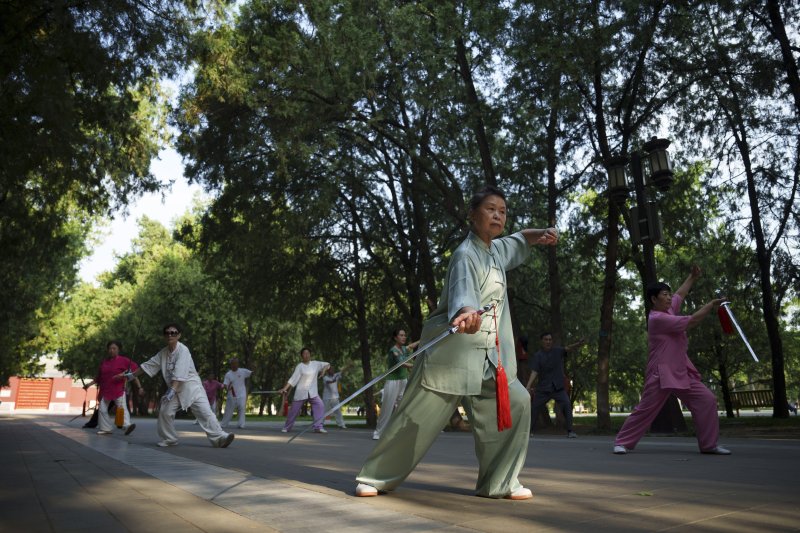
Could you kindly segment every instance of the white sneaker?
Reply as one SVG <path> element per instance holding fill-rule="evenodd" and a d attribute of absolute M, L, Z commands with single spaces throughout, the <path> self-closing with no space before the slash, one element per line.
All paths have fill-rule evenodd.
<path fill-rule="evenodd" d="M 159 442 L 158 441 L 157 446 L 162 447 L 168 447 L 177 445 L 179 443 L 176 441 L 163 440 Z"/>
<path fill-rule="evenodd" d="M 725 455 L 731 455 L 732 452 L 730 450 L 720 446 L 716 446 L 716 447 L 710 450 L 706 451 L 705 451 L 700 452 L 706 454 Z"/>
<path fill-rule="evenodd" d="M 347 429 L 347 426 L 343 424 L 344 425 L 338 426 L 340 429 Z"/>
<path fill-rule="evenodd" d="M 522 487 L 504 497 L 505 499 L 516 500 L 522 500 L 531 499 L 533 496 L 529 488 Z"/>
<path fill-rule="evenodd" d="M 623 446 L 619 445 L 615 445 L 613 449 L 613 453 L 616 454 L 626 454 L 629 450 Z"/>
<path fill-rule="evenodd" d="M 99 430 L 101 431 L 97 431 L 97 435 L 109 435 L 113 433 L 111 431 Z"/>
<path fill-rule="evenodd" d="M 288 433 L 289 430 L 286 428 L 282 428 L 281 431 L 283 433 Z"/>
<path fill-rule="evenodd" d="M 372 439 L 374 440 L 378 440 L 380 439 L 380 435 L 377 433 L 373 433 Z"/>
<path fill-rule="evenodd" d="M 578 437 L 576 433 L 573 431 L 569 431 L 567 434 L 567 438 L 576 438 Z"/>
<path fill-rule="evenodd" d="M 322 434 L 329 433 L 324 428 L 314 429 L 315 434 L 316 433 L 324 433 Z"/>
<path fill-rule="evenodd" d="M 362 483 L 358 483 L 355 491 L 355 495 L 359 497 L 370 497 L 378 495 L 378 490 L 374 487 Z"/>

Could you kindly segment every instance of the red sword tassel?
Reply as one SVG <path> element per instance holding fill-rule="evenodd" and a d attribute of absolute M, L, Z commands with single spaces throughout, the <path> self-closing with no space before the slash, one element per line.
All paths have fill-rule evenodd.
<path fill-rule="evenodd" d="M 496 307 L 493 315 L 495 326 L 495 339 L 497 354 L 496 396 L 497 406 L 497 426 L 499 432 L 512 427 L 512 419 L 510 410 L 509 389 L 508 382 L 505 370 L 502 364 L 499 339 L 497 328 L 497 324 Z"/>

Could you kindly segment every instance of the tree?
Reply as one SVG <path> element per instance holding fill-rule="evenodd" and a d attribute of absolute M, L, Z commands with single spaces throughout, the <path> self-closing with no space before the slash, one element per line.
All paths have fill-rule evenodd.
<path fill-rule="evenodd" d="M 773 59 L 771 51 L 763 49 L 763 38 L 743 42 L 735 37 L 743 31 L 758 31 L 735 2 L 704 6 L 696 16 L 702 23 L 688 39 L 687 53 L 678 58 L 682 71 L 695 73 L 697 92 L 706 97 L 692 105 L 693 110 L 705 108 L 694 120 L 694 130 L 716 139 L 715 147 L 725 155 L 729 175 L 741 174 L 744 180 L 738 180 L 738 193 L 748 197 L 749 221 L 745 230 L 752 237 L 762 297 L 761 306 L 770 346 L 773 386 L 775 397 L 774 417 L 787 417 L 784 357 L 778 308 L 776 304 L 772 279 L 773 257 L 777 248 L 785 246 L 784 235 L 792 226 L 794 208 L 800 179 L 796 133 L 796 114 L 771 113 L 775 101 L 783 95 L 778 83 L 781 64 Z M 770 211 L 776 214 L 772 217 L 767 216 Z M 710 110 L 707 102 L 714 102 Z"/>
<path fill-rule="evenodd" d="M 0 262 L 2 302 L 14 302 L 0 314 L 0 383 L 19 370 L 23 360 L 30 356 L 22 344 L 37 334 L 36 312 L 46 313 L 54 300 L 75 284 L 76 264 L 85 253 L 84 243 L 95 217 L 125 206 L 137 194 L 160 187 L 149 171 L 149 163 L 159 150 L 165 116 L 157 77 L 174 72 L 188 13 L 183 2 L 171 0 L 155 4 L 132 1 L 92 0 L 74 3 L 28 0 L 2 2 L 0 12 L 3 40 L 0 44 L 0 171 Z"/>

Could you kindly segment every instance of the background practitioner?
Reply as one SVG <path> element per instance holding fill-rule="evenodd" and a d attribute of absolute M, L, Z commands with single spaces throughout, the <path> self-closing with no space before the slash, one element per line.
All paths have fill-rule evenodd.
<path fill-rule="evenodd" d="M 157 429 L 162 440 L 157 445 L 163 447 L 178 445 L 178 438 L 174 423 L 176 412 L 180 409 L 191 410 L 214 447 L 227 448 L 234 439 L 234 434 L 224 432 L 211 408 L 206 394 L 196 370 L 190 351 L 183 343 L 179 342 L 180 330 L 178 324 L 170 323 L 162 329 L 168 345 L 133 372 L 125 374 L 130 380 L 145 372 L 150 378 L 161 372 L 168 390 L 161 400 Z"/>
<path fill-rule="evenodd" d="M 96 410 L 98 417 L 98 435 L 107 435 L 112 433 L 113 425 L 109 411 L 109 407 L 112 403 L 116 406 L 116 410 L 122 408 L 124 413 L 123 426 L 124 434 L 128 435 L 135 429 L 136 425 L 130 423 L 130 414 L 128 408 L 125 390 L 126 380 L 118 375 L 128 370 L 136 370 L 139 366 L 128 358 L 120 354 L 122 345 L 120 341 L 112 340 L 107 343 L 107 352 L 98 369 L 97 376 L 92 382 L 85 384 L 83 388 L 87 389 L 97 383 L 99 390 L 100 403 Z M 134 383 L 140 395 L 145 394 L 138 379 L 133 379 Z M 111 413 L 116 412 L 112 408 Z"/>
<path fill-rule="evenodd" d="M 210 371 L 202 382 L 203 387 L 206 393 L 212 413 L 216 416 L 218 415 L 217 407 L 218 399 L 218 392 L 223 388 L 223 384 L 217 380 L 215 375 Z M 196 418 L 193 424 L 197 425 L 199 423 Z"/>
<path fill-rule="evenodd" d="M 396 407 L 402 400 L 407 383 L 409 369 L 413 367 L 412 362 L 407 362 L 388 375 L 384 383 L 380 415 L 373 436 L 373 440 L 379 440 L 382 431 L 388 423 Z M 390 349 L 387 356 L 387 370 L 399 363 L 406 360 L 412 354 L 412 350 L 418 345 L 419 341 L 413 342 L 406 347 L 407 335 L 404 329 L 396 329 L 393 333 L 394 344 Z"/>
<path fill-rule="evenodd" d="M 332 366 L 329 366 L 323 377 L 323 396 L 324 412 L 328 412 L 332 408 L 338 404 L 340 400 L 339 395 L 339 386 L 344 368 L 337 373 Z M 347 428 L 344 422 L 341 408 L 334 413 L 337 426 L 343 429 Z"/>
<path fill-rule="evenodd" d="M 572 406 L 566 388 L 566 378 L 564 372 L 564 363 L 567 353 L 585 343 L 584 338 L 565 347 L 553 345 L 552 333 L 546 332 L 540 336 L 541 350 L 537 351 L 528 361 L 531 372 L 526 387 L 531 394 L 532 407 L 531 412 L 531 435 L 539 412 L 551 399 L 555 399 L 557 406 L 563 413 L 568 438 L 576 438 L 577 434 L 573 430 L 573 421 Z M 532 383 L 539 377 L 535 388 Z"/>
<path fill-rule="evenodd" d="M 634 449 L 641 437 L 645 434 L 669 396 L 674 393 L 691 411 L 699 447 L 702 453 L 729 455 L 730 451 L 718 445 L 719 427 L 716 396 L 702 383 L 701 376 L 689 359 L 687 331 L 697 326 L 713 308 L 719 305 L 725 299 L 712 299 L 691 316 L 679 315 L 680 307 L 696 279 L 700 277 L 701 271 L 698 266 L 693 266 L 690 274 L 673 295 L 669 286 L 662 282 L 649 284 L 646 294 L 652 305 L 647 321 L 649 356 L 646 372 L 645 383 L 640 402 L 626 420 L 616 437 L 613 450 L 615 454 L 624 454 Z"/>
<path fill-rule="evenodd" d="M 323 403 L 319 396 L 317 381 L 322 373 L 330 366 L 327 362 L 311 360 L 311 353 L 309 348 L 303 347 L 300 352 L 302 361 L 297 366 L 293 374 L 279 392 L 287 394 L 291 387 L 295 387 L 294 395 L 285 424 L 281 431 L 285 433 L 291 430 L 304 402 L 309 401 L 311 405 L 313 420 L 313 430 L 317 433 L 327 433 L 323 426 L 325 412 Z"/>
<path fill-rule="evenodd" d="M 248 380 L 252 374 L 251 370 L 244 368 L 240 368 L 238 359 L 234 357 L 230 361 L 230 370 L 224 375 L 223 384 L 227 389 L 227 395 L 224 415 L 221 424 L 222 428 L 226 428 L 232 419 L 234 408 L 238 413 L 238 428 L 244 429 L 246 420 L 247 392 Z"/>

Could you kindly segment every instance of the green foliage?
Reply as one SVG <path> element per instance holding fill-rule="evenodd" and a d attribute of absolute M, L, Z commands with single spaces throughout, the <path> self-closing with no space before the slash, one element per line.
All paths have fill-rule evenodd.
<path fill-rule="evenodd" d="M 76 3 L 29 0 L 0 2 L 0 25 L 3 37 L 0 47 L 0 228 L 0 298 L 4 303 L 0 318 L 0 383 L 19 370 L 24 362 L 38 355 L 27 342 L 36 336 L 40 320 L 60 294 L 67 292 L 75 281 L 76 265 L 85 252 L 84 245 L 95 217 L 126 205 L 135 195 L 159 187 L 149 170 L 150 161 L 161 146 L 165 113 L 158 83 L 159 75 L 175 72 L 175 47 L 186 28 L 184 3 L 173 0 L 150 5 L 139 2 L 94 0 Z"/>
<path fill-rule="evenodd" d="M 796 249 L 798 161 L 796 118 L 787 95 L 783 68 L 760 4 L 749 2 L 396 2 L 264 1 L 206 3 L 208 18 L 191 20 L 196 3 L 89 2 L 56 8 L 43 1 L 4 3 L 0 19 L 12 31 L 4 42 L 0 212 L 0 270 L 6 307 L 0 314 L 0 378 L 18 369 L 27 356 L 58 349 L 64 369 L 89 377 L 109 337 L 120 337 L 138 361 L 162 347 L 162 323 L 178 320 L 200 371 L 222 374 L 233 354 L 254 371 L 255 388 L 278 389 L 294 368 L 301 345 L 338 367 L 351 362 L 344 384 L 350 389 L 382 370 L 391 330 L 402 325 L 415 340 L 429 311 L 436 305 L 449 255 L 466 231 L 465 197 L 482 182 L 494 180 L 509 193 L 508 230 L 557 225 L 562 239 L 552 255 L 536 248 L 530 261 L 508 276 L 516 329 L 528 336 L 532 352 L 541 331 L 558 327 L 562 345 L 586 337 L 567 363 L 575 399 L 600 408 L 631 406 L 638 401 L 647 354 L 642 295 L 643 251 L 629 239 L 630 212 L 609 202 L 603 160 L 641 145 L 643 140 L 666 129 L 674 139 L 676 179 L 670 191 L 657 193 L 664 230 L 664 241 L 656 250 L 659 276 L 677 287 L 695 262 L 705 270 L 684 307 L 690 313 L 722 288 L 763 360 L 776 338 L 764 328 L 763 271 L 751 242 L 759 215 L 783 341 L 789 394 L 798 392 L 798 258 Z M 136 193 L 157 188 L 147 165 L 162 144 L 165 115 L 157 75 L 173 72 L 182 46 L 194 77 L 183 86 L 172 116 L 189 179 L 206 187 L 214 199 L 181 218 L 174 233 L 145 218 L 134 247 L 96 287 L 71 284 L 94 218 L 126 204 Z M 690 334 L 690 356 L 717 390 L 771 379 L 767 364 L 752 364 L 738 339 L 722 337 L 713 316 Z M 756 209 L 742 200 L 753 184 Z M 798 8 L 783 5 L 788 21 Z M 64 298 L 54 313 L 48 311 L 59 295 Z"/>

